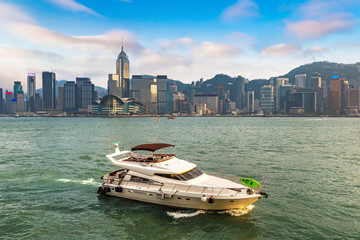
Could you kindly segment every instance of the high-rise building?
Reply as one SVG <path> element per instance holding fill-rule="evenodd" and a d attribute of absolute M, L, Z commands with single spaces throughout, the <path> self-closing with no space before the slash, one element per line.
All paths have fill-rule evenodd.
<path fill-rule="evenodd" d="M 25 112 L 25 100 L 24 93 L 25 92 L 21 91 L 17 93 L 16 104 L 16 112 L 20 113 Z"/>
<path fill-rule="evenodd" d="M 66 81 L 66 83 L 64 85 L 64 112 L 72 113 L 77 112 L 76 100 L 76 96 L 77 88 L 76 83 L 73 81 Z"/>
<path fill-rule="evenodd" d="M 109 74 L 108 77 L 108 95 L 111 95 L 118 96 L 118 97 L 122 96 L 122 87 L 120 85 L 119 75 L 115 74 Z"/>
<path fill-rule="evenodd" d="M 261 111 L 265 114 L 272 114 L 274 109 L 274 93 L 273 86 L 269 85 L 265 85 L 261 87 L 260 92 L 260 111 Z"/>
<path fill-rule="evenodd" d="M 46 110 L 55 110 L 56 108 L 56 98 L 55 91 L 56 85 L 55 87 L 56 81 L 56 76 L 54 72 L 49 72 L 45 71 L 42 73 L 43 97 L 43 108 Z"/>
<path fill-rule="evenodd" d="M 88 105 L 90 105 L 93 103 L 94 93 L 94 84 L 92 84 L 90 78 L 81 77 L 77 77 L 76 80 L 76 105 L 79 111 L 82 112 L 87 112 Z"/>
<path fill-rule="evenodd" d="M 289 84 L 287 85 L 283 85 L 279 87 L 279 105 L 278 112 L 286 112 L 286 101 L 287 101 L 293 87 L 293 86 Z"/>
<path fill-rule="evenodd" d="M 134 98 L 146 107 L 146 113 L 166 113 L 171 111 L 172 101 L 172 95 L 169 89 L 168 80 L 166 75 L 159 75 L 155 78 L 151 77 L 151 78 L 140 75 L 133 75 L 131 80 L 132 88 L 131 86 L 132 92 L 132 97 Z"/>
<path fill-rule="evenodd" d="M 236 108 L 241 109 L 244 107 L 243 101 L 245 89 L 245 78 L 239 76 L 235 79 L 234 88 L 234 93 L 232 99 L 232 100 L 236 102 Z"/>
<path fill-rule="evenodd" d="M 28 73 L 27 80 L 27 92 L 28 90 L 27 100 L 28 110 L 31 112 L 35 112 L 35 100 L 36 82 L 36 74 L 34 73 Z"/>
<path fill-rule="evenodd" d="M 116 73 L 119 77 L 119 83 L 118 85 L 122 88 L 122 92 L 120 97 L 126 98 L 130 96 L 130 90 L 129 79 L 130 75 L 129 64 L 129 60 L 127 54 L 124 52 L 123 47 L 122 47 L 117 59 L 116 64 Z"/>
<path fill-rule="evenodd" d="M 40 93 L 35 93 L 35 112 L 36 112 L 41 109 L 43 108 L 42 105 L 42 99 L 40 95 Z"/>
<path fill-rule="evenodd" d="M 349 85 L 348 81 L 344 78 L 342 78 L 341 81 L 341 112 L 346 112 L 347 104 L 348 93 L 349 89 Z"/>
<path fill-rule="evenodd" d="M 58 89 L 58 109 L 59 113 L 62 113 L 64 109 L 64 88 L 63 86 L 59 86 Z"/>
<path fill-rule="evenodd" d="M 11 107 L 12 105 L 13 93 L 7 90 L 6 89 L 5 96 L 5 113 L 12 113 L 12 107 Z"/>
<path fill-rule="evenodd" d="M 168 81 L 168 79 L 166 75 L 158 75 L 157 78 L 157 101 L 158 113 L 167 113 L 171 112 L 171 110 L 172 100 L 170 104 L 169 102 L 169 98 L 171 100 L 173 99 L 169 96 L 168 96 L 170 92 Z"/>
<path fill-rule="evenodd" d="M 4 107 L 5 109 L 3 95 L 3 90 L 4 89 L 0 88 L 0 114 L 3 114 L 5 111 Z"/>
<path fill-rule="evenodd" d="M 310 78 L 309 85 L 310 88 L 321 88 L 322 86 L 322 82 L 321 77 L 318 73 L 316 74 L 315 74 Z"/>
<path fill-rule="evenodd" d="M 308 87 L 308 85 L 306 79 L 306 74 L 297 74 L 299 75 L 295 75 L 295 84 L 296 88 L 304 88 Z"/>
<path fill-rule="evenodd" d="M 358 88 L 350 88 L 348 92 L 348 95 L 347 108 L 352 109 L 357 109 L 357 113 L 359 111 L 360 105 L 360 89 Z"/>
<path fill-rule="evenodd" d="M 246 108 L 248 113 L 253 113 L 255 112 L 254 99 L 255 101 L 254 96 L 255 94 L 253 90 L 250 89 L 246 94 Z"/>
<path fill-rule="evenodd" d="M 14 91 L 13 94 L 14 94 L 13 98 L 16 99 L 17 99 L 17 95 L 18 93 L 23 91 L 23 89 L 20 81 L 15 81 L 14 84 L 14 88 L 13 86 Z"/>
<path fill-rule="evenodd" d="M 330 109 L 331 113 L 339 114 L 341 110 L 341 78 L 338 77 L 340 76 L 332 76 L 331 80 L 330 81 Z"/>
<path fill-rule="evenodd" d="M 203 95 L 197 94 L 198 95 L 194 95 L 194 112 L 198 113 L 200 108 L 203 114 L 217 114 L 219 110 L 219 104 L 218 106 L 219 99 L 218 101 L 218 96 L 213 94 L 201 94 Z"/>
<path fill-rule="evenodd" d="M 280 112 L 280 97 L 279 88 L 284 85 L 288 85 L 289 83 L 289 79 L 287 78 L 278 78 L 280 77 L 276 78 L 275 83 L 276 83 L 274 89 L 274 99 L 276 108 L 274 109 L 276 112 Z"/>

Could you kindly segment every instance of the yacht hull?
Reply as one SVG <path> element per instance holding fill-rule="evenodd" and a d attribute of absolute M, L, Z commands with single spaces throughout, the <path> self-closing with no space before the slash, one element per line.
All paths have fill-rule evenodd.
<path fill-rule="evenodd" d="M 121 192 L 116 192 L 116 185 L 107 185 L 109 190 L 104 194 L 111 196 L 124 198 L 134 200 L 167 206 L 176 208 L 187 209 L 210 210 L 219 210 L 240 209 L 245 208 L 257 201 L 261 196 L 257 194 L 251 195 L 245 198 L 246 197 L 237 198 L 233 197 L 229 198 L 225 198 L 220 196 L 214 196 L 214 202 L 209 201 L 210 196 L 206 196 L 207 198 L 205 202 L 201 201 L 201 195 L 197 196 L 187 196 L 180 193 L 170 194 L 159 194 L 158 192 L 154 192 L 132 189 L 126 188 L 122 188 Z"/>

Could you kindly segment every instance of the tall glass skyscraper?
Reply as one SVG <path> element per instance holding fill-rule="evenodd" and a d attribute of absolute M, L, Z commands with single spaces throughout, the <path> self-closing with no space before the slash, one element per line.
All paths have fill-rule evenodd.
<path fill-rule="evenodd" d="M 54 72 L 43 72 L 42 75 L 43 95 L 43 108 L 46 110 L 55 110 L 56 104 L 55 87 L 56 76 Z"/>
<path fill-rule="evenodd" d="M 22 86 L 20 81 L 15 81 L 14 84 L 14 88 L 13 86 L 14 92 L 14 99 L 17 99 L 17 95 L 18 93 L 22 93 L 23 91 Z"/>
<path fill-rule="evenodd" d="M 36 82 L 36 74 L 34 73 L 28 73 L 27 80 L 27 87 L 28 93 L 27 98 L 28 110 L 31 112 L 35 112 L 35 100 Z"/>
<path fill-rule="evenodd" d="M 116 74 L 119 75 L 119 82 L 118 86 L 122 88 L 122 96 L 119 96 L 125 98 L 126 98 L 130 96 L 129 74 L 129 60 L 127 54 L 124 52 L 123 47 L 122 47 L 117 59 L 116 64 Z"/>

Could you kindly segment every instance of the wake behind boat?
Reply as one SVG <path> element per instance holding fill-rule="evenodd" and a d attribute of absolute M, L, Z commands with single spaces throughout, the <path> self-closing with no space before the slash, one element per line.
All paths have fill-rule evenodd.
<path fill-rule="evenodd" d="M 98 188 L 98 193 L 162 205 L 178 208 L 210 210 L 223 210 L 245 208 L 255 202 L 262 197 L 267 197 L 266 193 L 261 192 L 261 186 L 254 180 L 248 178 L 242 183 L 238 183 L 222 178 L 206 174 L 199 170 L 196 165 L 187 161 L 179 159 L 173 154 L 154 154 L 157 150 L 168 147 L 174 147 L 174 145 L 163 143 L 143 144 L 132 148 L 131 151 L 119 151 L 119 143 L 115 143 L 115 152 L 106 156 L 112 164 L 122 168 L 102 176 L 103 184 Z M 149 152 L 151 154 L 137 154 L 141 150 Z"/>

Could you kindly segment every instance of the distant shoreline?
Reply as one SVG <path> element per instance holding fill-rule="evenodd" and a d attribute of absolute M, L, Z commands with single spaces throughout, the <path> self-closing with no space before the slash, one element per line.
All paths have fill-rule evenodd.
<path fill-rule="evenodd" d="M 81 114 L 61 115 L 43 114 L 39 115 L 35 114 L 32 115 L 28 114 L 24 115 L 10 114 L 0 114 L 0 117 L 12 117 L 16 118 L 31 117 L 41 117 L 64 118 L 147 118 L 151 117 L 166 118 L 171 117 L 175 118 L 186 117 L 260 117 L 264 118 L 268 117 L 272 118 L 289 117 L 307 117 L 316 118 L 349 117 L 353 118 L 360 117 L 360 114 L 354 115 L 333 115 L 329 114 L 319 115 L 286 115 L 282 114 L 264 115 L 253 115 L 249 114 L 239 115 L 192 115 L 171 115 L 167 114 L 163 115 L 97 115 Z"/>

